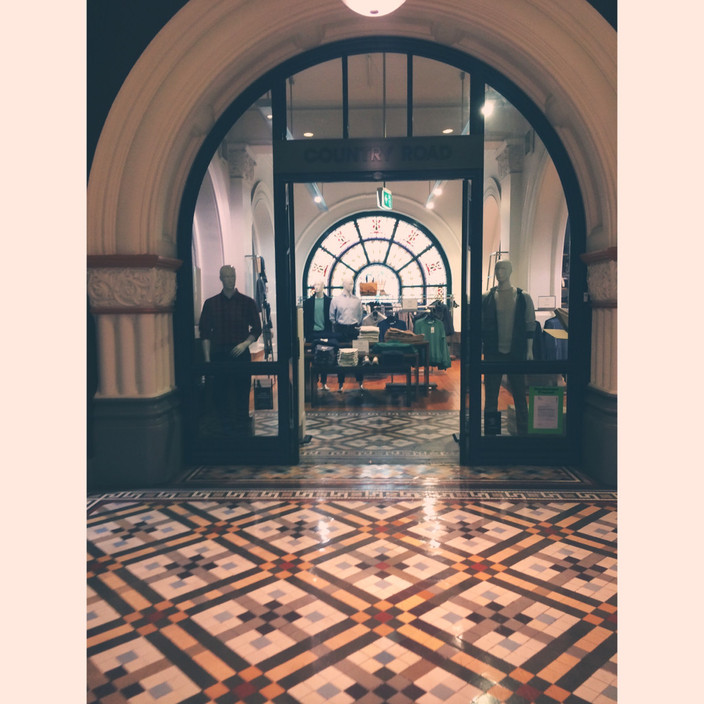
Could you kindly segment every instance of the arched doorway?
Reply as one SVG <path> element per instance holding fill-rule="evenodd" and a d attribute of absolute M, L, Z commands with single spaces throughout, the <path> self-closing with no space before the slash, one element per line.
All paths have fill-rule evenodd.
<path fill-rule="evenodd" d="M 295 462 L 298 458 L 301 384 L 293 362 L 302 353 L 297 344 L 296 288 L 300 281 L 299 243 L 346 211 L 347 222 L 362 195 L 353 188 L 329 209 L 322 184 L 338 184 L 350 178 L 353 184 L 381 183 L 389 179 L 423 180 L 429 184 L 424 199 L 408 197 L 407 214 L 442 203 L 439 193 L 443 184 L 457 178 L 466 180 L 460 205 L 448 226 L 456 253 L 447 267 L 459 282 L 462 379 L 462 403 L 457 417 L 466 461 L 576 461 L 580 440 L 578 424 L 566 422 L 566 414 L 579 418 L 589 359 L 579 351 L 563 359 L 548 357 L 509 360 L 501 365 L 482 356 L 482 298 L 492 286 L 491 268 L 500 259 L 511 258 L 516 286 L 531 293 L 540 326 L 560 308 L 563 241 L 557 236 L 569 211 L 573 253 L 584 249 L 584 223 L 581 196 L 564 149 L 542 114 L 510 82 L 471 57 L 423 43 L 397 40 L 342 43 L 299 56 L 260 80 L 235 103 L 208 139 L 208 146 L 221 134 L 217 149 L 204 145 L 189 179 L 192 190 L 206 169 L 223 180 L 223 240 L 218 255 L 230 251 L 230 261 L 239 271 L 243 291 L 254 297 L 265 271 L 268 306 L 272 298 L 273 343 L 269 351 L 260 343 L 249 369 L 255 388 L 273 388 L 273 397 L 259 423 L 253 398 L 254 429 L 245 437 L 228 438 L 214 431 L 215 415 L 207 400 L 209 369 L 198 357 L 198 301 L 217 294 L 217 287 L 206 290 L 202 273 L 191 265 L 182 268 L 180 290 L 186 293 L 180 307 L 181 353 L 177 357 L 178 380 L 186 402 L 187 447 L 194 461 L 241 462 Z M 530 431 L 516 429 L 516 415 L 521 413 L 511 382 L 503 386 L 506 407 L 499 409 L 498 431 L 487 429 L 482 382 L 489 373 L 506 379 L 526 377 L 525 407 L 530 406 Z M 589 328 L 584 307 L 585 273 L 578 258 L 571 257 L 572 293 L 567 309 L 571 333 L 583 341 L 574 349 L 588 349 Z M 192 224 L 204 202 L 187 195 L 181 212 L 180 255 L 189 264 L 195 249 Z M 262 240 L 261 212 L 273 212 L 273 228 L 266 243 Z M 292 198 L 295 183 L 306 185 L 310 202 Z M 498 250 L 483 251 L 498 235 Z M 307 214 L 303 227 L 296 225 L 301 209 Z M 484 192 L 486 179 L 498 187 Z M 389 80 L 398 90 L 386 92 Z M 260 193 L 255 207 L 251 194 Z M 262 249 L 274 258 L 266 262 Z M 537 420 L 538 410 L 549 420 Z"/>

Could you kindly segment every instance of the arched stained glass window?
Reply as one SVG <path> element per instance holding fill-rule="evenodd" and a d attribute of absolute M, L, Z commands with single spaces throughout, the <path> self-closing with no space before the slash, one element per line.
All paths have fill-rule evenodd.
<path fill-rule="evenodd" d="M 414 298 L 422 305 L 439 298 L 445 301 L 451 292 L 451 276 L 446 256 L 433 234 L 415 221 L 400 214 L 372 212 L 357 213 L 337 223 L 319 238 L 308 257 L 304 271 L 304 297 L 310 295 L 316 281 L 322 281 L 328 294 L 332 296 L 342 290 L 342 282 L 347 275 L 353 275 L 355 294 L 364 300 L 391 303 L 400 302 L 402 298 Z"/>

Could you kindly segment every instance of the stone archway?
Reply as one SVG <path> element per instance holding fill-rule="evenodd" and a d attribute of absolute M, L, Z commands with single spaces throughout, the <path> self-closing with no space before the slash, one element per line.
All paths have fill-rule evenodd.
<path fill-rule="evenodd" d="M 562 140 L 574 166 L 585 203 L 589 251 L 612 251 L 616 243 L 616 32 L 586 1 L 567 5 L 551 0 L 507 6 L 492 0 L 478 0 L 470 4 L 439 0 L 430 6 L 409 2 L 392 15 L 372 19 L 355 16 L 338 0 L 269 0 L 265 1 L 193 0 L 181 9 L 148 46 L 125 81 L 108 116 L 95 153 L 88 184 L 88 214 L 89 294 L 98 322 L 99 341 L 111 352 L 102 356 L 99 400 L 130 405 L 118 422 L 114 414 L 103 426 L 115 450 L 108 459 L 119 473 L 126 439 L 140 434 L 151 449 L 149 462 L 160 466 L 159 478 L 174 472 L 174 426 L 177 422 L 176 402 L 157 412 L 163 425 L 157 437 L 152 432 L 155 398 L 163 403 L 173 390 L 173 338 L 168 321 L 175 297 L 177 218 L 184 186 L 194 158 L 219 116 L 259 76 L 303 51 L 328 42 L 379 35 L 421 39 L 463 51 L 493 67 L 519 86 L 546 114 Z M 607 320 L 595 333 L 592 345 L 614 349 L 615 310 L 609 301 Z M 154 373 L 141 374 L 148 356 Z M 134 296 L 134 281 L 146 282 Z M 135 467 L 135 478 L 146 470 Z M 603 269 L 603 259 L 594 260 Z"/>

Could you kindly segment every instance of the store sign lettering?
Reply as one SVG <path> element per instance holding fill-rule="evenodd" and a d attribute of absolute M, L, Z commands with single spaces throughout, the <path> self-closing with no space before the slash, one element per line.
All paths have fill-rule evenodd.
<path fill-rule="evenodd" d="M 286 141 L 275 145 L 277 171 L 281 174 L 330 173 L 338 171 L 358 172 L 387 170 L 396 171 L 411 171 L 415 169 L 447 169 L 465 172 L 480 167 L 484 149 L 480 139 L 463 136 L 447 138 L 393 138 L 382 140 L 349 139 L 345 140 L 319 140 L 312 142 L 308 140 Z"/>

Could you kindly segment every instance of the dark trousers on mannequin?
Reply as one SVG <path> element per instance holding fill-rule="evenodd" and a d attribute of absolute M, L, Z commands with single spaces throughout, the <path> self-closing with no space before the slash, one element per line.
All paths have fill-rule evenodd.
<path fill-rule="evenodd" d="M 516 415 L 517 431 L 519 435 L 527 435 L 528 425 L 528 411 L 526 399 L 526 389 L 525 374 L 507 374 L 509 390 L 513 396 Z M 485 413 L 493 413 L 498 411 L 498 398 L 503 374 L 485 374 L 484 384 L 485 388 Z M 509 354 L 484 355 L 485 361 L 518 361 Z"/>
<path fill-rule="evenodd" d="M 338 341 L 332 333 L 328 331 L 323 330 L 321 331 L 313 331 L 311 338 L 307 342 L 314 343 L 319 340 L 328 340 L 328 342 L 334 342 L 336 345 Z M 318 374 L 321 383 L 324 385 L 327 383 L 327 372 L 323 371 Z"/>
<path fill-rule="evenodd" d="M 211 352 L 211 361 L 215 363 L 226 363 L 227 367 L 222 371 L 215 373 L 213 379 L 213 402 L 222 426 L 226 432 L 241 431 L 247 432 L 250 430 L 249 401 L 251 385 L 251 374 L 243 367 L 252 360 L 248 349 L 235 359 L 230 354 L 232 346 L 219 346 L 213 345 Z"/>
<path fill-rule="evenodd" d="M 346 325 L 335 323 L 334 328 L 335 335 L 341 343 L 348 343 L 357 338 L 359 333 L 359 328 L 355 325 Z M 343 373 L 338 374 L 338 381 L 340 388 L 344 385 L 346 375 Z M 363 376 L 356 372 L 355 377 L 358 383 L 362 385 Z"/>

